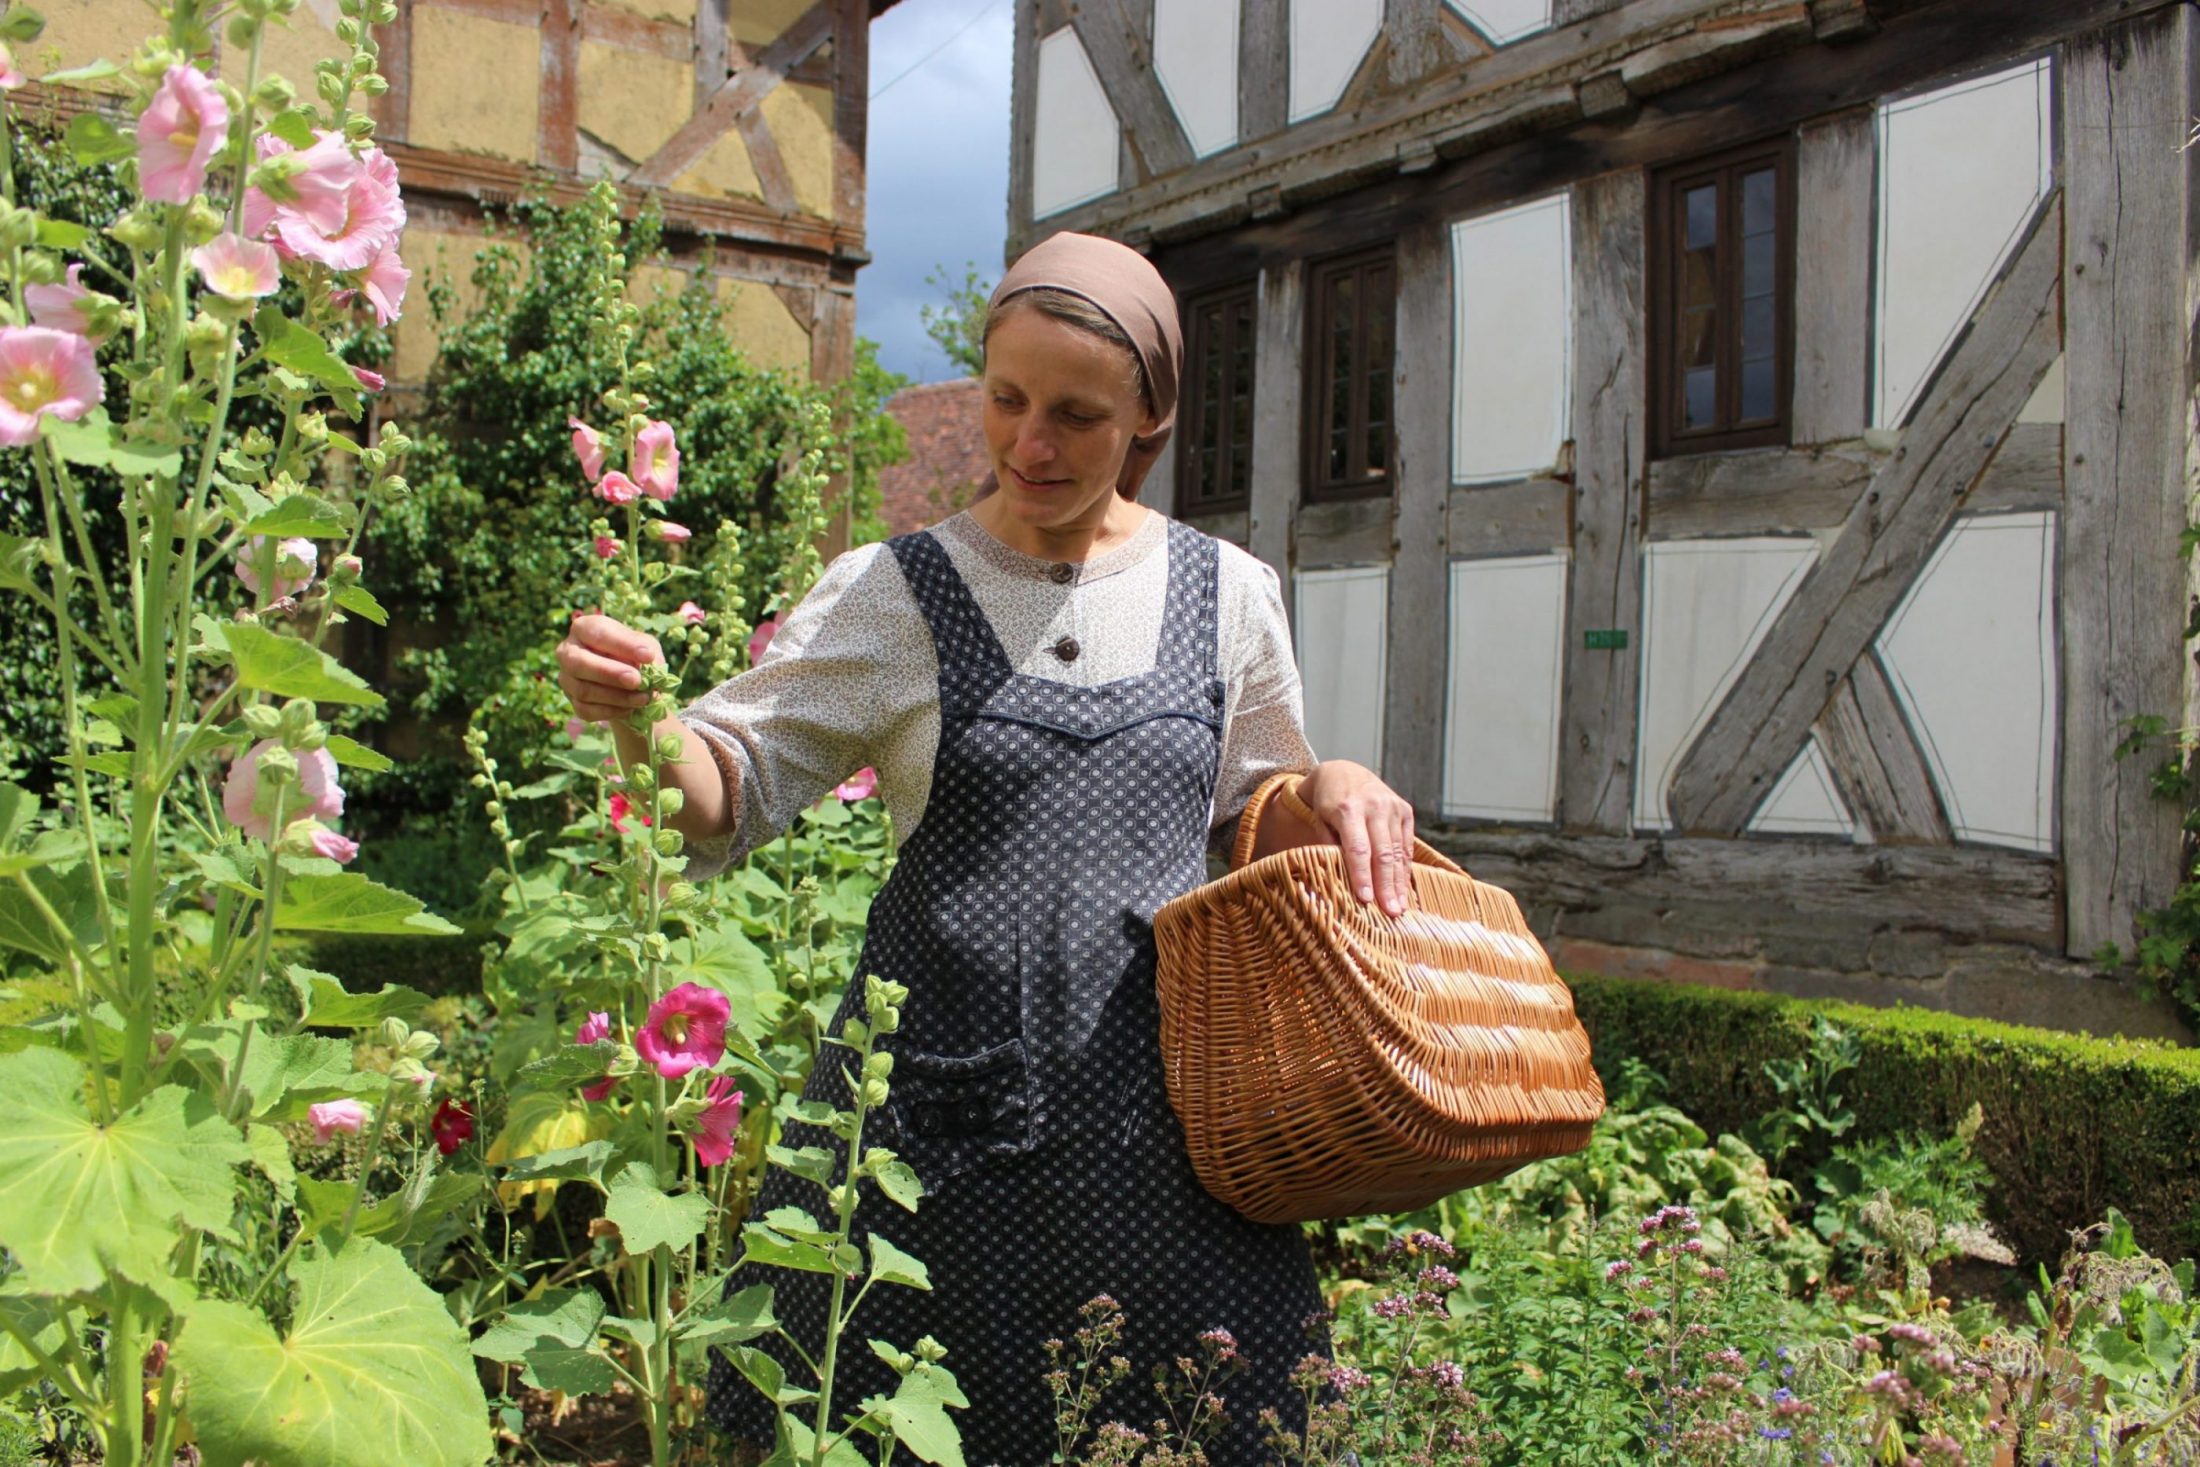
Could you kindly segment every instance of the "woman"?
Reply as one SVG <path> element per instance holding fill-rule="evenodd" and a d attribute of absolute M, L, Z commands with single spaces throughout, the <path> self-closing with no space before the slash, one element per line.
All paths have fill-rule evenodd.
<path fill-rule="evenodd" d="M 1277 770 L 1306 771 L 1302 792 L 1319 829 L 1276 809 L 1263 819 L 1259 852 L 1324 840 L 1343 846 L 1360 899 L 1404 911 L 1412 809 L 1360 765 L 1315 762 L 1301 728 L 1300 693 L 1275 574 L 1252 557 L 1139 506 L 1134 495 L 1172 428 L 1182 347 L 1172 294 L 1148 261 L 1113 241 L 1063 233 L 1025 254 L 994 292 L 985 329 L 984 426 L 998 489 L 938 528 L 841 555 L 784 624 L 763 660 L 655 731 L 682 740 L 680 828 L 700 874 L 766 839 L 853 769 L 873 765 L 903 841 L 894 874 L 874 905 L 861 969 L 909 985 L 886 1112 L 867 1136 L 914 1166 L 927 1192 L 914 1216 L 867 1191 L 858 1218 L 927 1264 L 934 1289 L 873 1291 L 842 1354 L 834 1400 L 851 1405 L 892 1382 L 861 1341 L 939 1339 L 971 1407 L 958 1415 L 969 1463 L 1021 1467 L 1046 1462 L 1056 1445 L 1043 1342 L 1074 1330 L 1080 1304 L 1107 1292 L 1124 1307 L 1132 1372 L 1095 1419 L 1153 1422 L 1152 1365 L 1192 1354 L 1203 1330 L 1229 1329 L 1249 1369 L 1221 1390 L 1231 1423 L 1208 1453 L 1218 1467 L 1263 1461 L 1260 1410 L 1303 1424 L 1303 1403 L 1287 1383 L 1321 1303 L 1300 1229 L 1250 1224 L 1199 1187 L 1162 1086 L 1150 916 L 1203 879 L 1209 843 L 1226 839 L 1250 791 Z M 580 617 L 559 652 L 562 683 L 580 717 L 611 720 L 625 758 L 642 757 L 643 740 L 618 721 L 642 702 L 635 667 L 661 655 L 654 640 L 601 617 Z M 765 1400 L 721 1363 L 712 1374 L 710 1418 L 738 1438 L 768 1444 L 772 1424 Z M 814 1355 L 825 1310 L 826 1278 L 773 1270 L 778 1316 Z M 756 1207 L 824 1207 L 815 1185 L 775 1171 Z M 806 1095 L 844 1105 L 840 1067 L 821 1062 Z M 796 1124 L 789 1145 L 831 1141 Z"/>

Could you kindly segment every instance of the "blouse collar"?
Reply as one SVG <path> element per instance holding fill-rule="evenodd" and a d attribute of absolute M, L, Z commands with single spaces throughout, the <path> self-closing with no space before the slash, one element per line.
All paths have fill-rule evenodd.
<path fill-rule="evenodd" d="M 962 545 L 974 551 L 994 567 L 1016 578 L 1065 584 L 1087 584 L 1132 568 L 1162 547 L 1166 539 L 1168 517 L 1156 511 L 1148 513 L 1139 528 L 1121 544 L 1083 562 L 1058 561 L 1026 554 L 997 538 L 965 510 L 956 514 L 935 529 L 951 535 Z"/>

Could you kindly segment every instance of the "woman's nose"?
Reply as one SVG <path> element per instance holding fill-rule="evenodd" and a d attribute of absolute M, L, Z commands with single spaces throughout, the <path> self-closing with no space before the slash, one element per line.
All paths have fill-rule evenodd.
<path fill-rule="evenodd" d="M 1051 460 L 1055 454 L 1054 444 L 1034 415 L 1034 419 L 1029 419 L 1020 427 L 1016 441 L 1016 451 L 1021 462 L 1028 465 L 1037 465 Z"/>

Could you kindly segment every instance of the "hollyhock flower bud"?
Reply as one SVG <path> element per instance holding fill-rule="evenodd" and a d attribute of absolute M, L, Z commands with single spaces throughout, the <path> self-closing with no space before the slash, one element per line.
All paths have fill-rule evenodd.
<path fill-rule="evenodd" d="M 270 839 L 275 790 L 263 787 L 261 768 L 280 747 L 272 738 L 260 740 L 231 765 L 223 787 L 223 814 L 246 835 L 263 841 Z M 297 781 L 283 791 L 282 800 L 286 822 L 292 819 L 334 820 L 342 814 L 344 799 L 334 759 L 324 748 L 295 757 Z"/>
<path fill-rule="evenodd" d="M 360 1101 L 349 1098 L 309 1105 L 308 1114 L 319 1144 L 329 1144 L 337 1133 L 359 1134 L 369 1116 L 369 1111 Z"/>
<path fill-rule="evenodd" d="M 595 486 L 595 492 L 598 497 L 614 504 L 624 505 L 635 502 L 640 496 L 640 488 L 623 472 L 612 470 L 602 476 Z"/>
<path fill-rule="evenodd" d="M 22 86 L 27 79 L 14 60 L 11 49 L 4 43 L 0 43 L 0 91 L 11 91 Z"/>
<path fill-rule="evenodd" d="M 312 581 L 317 568 L 318 550 L 314 541 L 301 537 L 282 540 L 276 550 L 276 573 L 270 599 L 276 600 L 302 592 Z M 259 575 L 259 564 L 265 537 L 254 535 L 238 553 L 234 571 L 239 581 L 256 596 L 262 591 Z"/>
<path fill-rule="evenodd" d="M 99 309 L 110 301 L 80 284 L 84 265 L 79 262 L 68 265 L 63 283 L 25 285 L 21 295 L 32 325 L 62 331 L 97 340 L 111 333 L 113 312 Z"/>
<path fill-rule="evenodd" d="M 659 420 L 650 422 L 636 437 L 633 458 L 633 479 L 645 493 L 661 501 L 669 501 L 676 493 L 680 458 L 673 429 L 669 423 Z"/>
<path fill-rule="evenodd" d="M 730 1017 L 730 1003 L 724 994 L 691 982 L 677 986 L 652 1005 L 644 1024 L 635 1036 L 636 1052 L 666 1078 L 679 1078 L 692 1070 L 713 1067 L 725 1053 L 725 1033 Z"/>
<path fill-rule="evenodd" d="M 447 1098 L 439 1104 L 430 1121 L 430 1129 L 440 1153 L 447 1157 L 459 1150 L 474 1134 L 474 1117 L 469 1107 L 463 1103 Z"/>
<path fill-rule="evenodd" d="M 224 232 L 208 243 L 191 252 L 190 258 L 210 291 L 232 301 L 247 301 L 271 294 L 279 287 L 279 260 L 274 247 L 245 239 L 232 232 Z"/>
<path fill-rule="evenodd" d="M 383 375 L 368 369 L 354 366 L 351 370 L 363 389 L 371 393 L 380 393 L 386 386 L 386 380 Z"/>
<path fill-rule="evenodd" d="M 564 731 L 568 739 L 577 743 L 586 733 L 588 726 L 586 722 L 576 717 L 566 719 Z"/>
<path fill-rule="evenodd" d="M 358 843 L 324 826 L 314 823 L 309 837 L 314 854 L 346 865 L 355 858 L 359 849 Z"/>
<path fill-rule="evenodd" d="M 768 617 L 756 626 L 748 643 L 747 650 L 752 667 L 759 664 L 779 628 L 777 617 Z"/>
<path fill-rule="evenodd" d="M 656 539 L 670 543 L 683 543 L 691 539 L 691 531 L 685 526 L 672 521 L 658 520 L 650 522 L 649 533 Z"/>
<path fill-rule="evenodd" d="M 0 328 L 0 445 L 23 446 L 40 437 L 39 418 L 49 415 L 60 421 L 77 421 L 103 400 L 104 388 L 91 343 L 85 336 L 38 326 Z"/>
<path fill-rule="evenodd" d="M 837 797 L 845 803 L 851 803 L 867 799 L 876 793 L 878 783 L 875 769 L 867 766 L 836 786 L 834 792 Z"/>
<path fill-rule="evenodd" d="M 707 619 L 708 613 L 696 603 L 690 600 L 682 603 L 678 610 L 677 614 L 682 621 L 691 626 L 701 626 Z"/>
<path fill-rule="evenodd" d="M 696 1131 L 692 1141 L 698 1163 L 705 1167 L 721 1165 L 731 1157 L 742 1110 L 743 1092 L 735 1088 L 732 1076 L 716 1076 L 708 1084 L 706 1106 L 696 1121 Z"/>
<path fill-rule="evenodd" d="M 193 66 L 178 64 L 168 68 L 150 104 L 138 119 L 136 138 L 140 193 L 151 203 L 187 204 L 203 188 L 209 159 L 227 138 L 229 111 L 213 81 Z"/>
<path fill-rule="evenodd" d="M 573 430 L 572 437 L 573 448 L 585 477 L 593 485 L 602 475 L 605 453 L 600 434 L 577 418 L 568 417 L 568 426 Z"/>

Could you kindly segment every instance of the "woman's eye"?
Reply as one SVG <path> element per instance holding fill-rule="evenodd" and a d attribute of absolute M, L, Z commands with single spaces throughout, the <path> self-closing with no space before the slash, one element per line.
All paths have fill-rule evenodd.
<path fill-rule="evenodd" d="M 1071 412 L 1063 414 L 1064 421 L 1074 427 L 1083 428 L 1092 426 L 1100 420 L 1094 415 Z"/>

